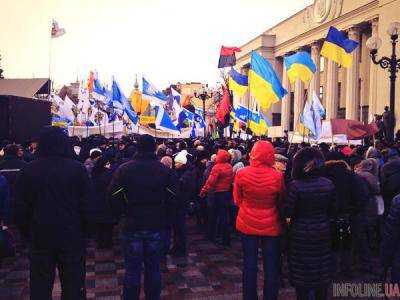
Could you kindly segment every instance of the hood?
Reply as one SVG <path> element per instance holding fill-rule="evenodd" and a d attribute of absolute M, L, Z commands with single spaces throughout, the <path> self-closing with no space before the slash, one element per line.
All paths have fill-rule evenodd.
<path fill-rule="evenodd" d="M 366 172 L 370 173 L 375 176 L 378 176 L 378 164 L 376 160 L 372 158 L 368 158 L 370 159 L 363 160 L 360 164 L 357 165 L 356 170 L 358 172 Z"/>
<path fill-rule="evenodd" d="M 38 153 L 40 157 L 57 156 L 70 157 L 73 151 L 67 135 L 65 131 L 59 127 L 47 126 L 42 129 L 39 136 Z"/>
<path fill-rule="evenodd" d="M 216 157 L 216 163 L 230 163 L 231 159 L 231 157 L 227 150 L 218 150 Z"/>
<path fill-rule="evenodd" d="M 256 142 L 251 151 L 250 156 L 250 165 L 253 166 L 257 166 L 264 165 L 272 167 L 274 165 L 275 159 L 275 150 L 273 146 L 270 142 L 266 141 L 259 141 L 257 142 Z"/>
<path fill-rule="evenodd" d="M 367 158 L 365 159 L 372 158 L 380 158 L 380 155 L 379 151 L 375 148 L 371 146 L 372 147 L 369 147 L 367 151 L 365 157 Z"/>

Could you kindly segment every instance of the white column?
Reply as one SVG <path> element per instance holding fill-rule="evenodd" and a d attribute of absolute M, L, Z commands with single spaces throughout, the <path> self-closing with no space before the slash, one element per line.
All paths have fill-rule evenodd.
<path fill-rule="evenodd" d="M 290 86 L 289 79 L 287 75 L 286 69 L 287 68 L 283 67 L 282 78 L 282 83 L 283 87 L 287 90 L 288 93 L 282 98 L 282 103 L 281 120 L 282 136 L 283 136 L 285 130 L 289 130 L 290 126 Z"/>
<path fill-rule="evenodd" d="M 377 112 L 377 82 L 378 78 L 377 76 L 378 66 L 371 62 L 370 61 L 369 73 L 370 71 L 369 77 L 370 75 L 369 82 L 369 94 L 368 92 L 369 97 L 368 101 L 369 109 L 369 122 L 373 121 L 374 117 L 374 114 L 378 113 Z M 372 31 L 372 36 L 378 36 L 378 19 L 374 19 L 371 23 Z M 369 56 L 368 59 L 370 59 Z"/>
<path fill-rule="evenodd" d="M 358 46 L 352 53 L 352 65 L 347 69 L 346 84 L 346 119 L 357 120 L 359 119 L 358 114 L 360 102 L 359 96 L 360 61 L 360 51 Z M 358 27 L 351 27 L 349 31 L 348 35 L 351 40 L 359 41 L 360 37 L 360 31 Z"/>
<path fill-rule="evenodd" d="M 313 96 L 314 91 L 316 95 L 319 96 L 320 90 L 320 45 L 318 42 L 314 42 L 311 46 L 311 56 L 316 66 L 316 71 L 310 83 L 310 87 L 308 93 L 308 98 L 311 100 Z"/>
<path fill-rule="evenodd" d="M 326 119 L 329 120 L 337 117 L 338 103 L 338 67 L 336 63 L 329 59 L 325 68 L 325 72 L 327 72 L 325 87 L 326 91 Z"/>
<path fill-rule="evenodd" d="M 297 79 L 295 84 L 294 99 L 294 131 L 296 131 L 297 130 L 300 119 L 300 115 L 302 112 L 304 105 L 304 86 L 303 82 L 299 79 Z"/>

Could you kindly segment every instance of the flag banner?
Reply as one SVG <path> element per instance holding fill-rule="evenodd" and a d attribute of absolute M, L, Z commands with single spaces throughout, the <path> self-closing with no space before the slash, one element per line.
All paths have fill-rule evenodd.
<path fill-rule="evenodd" d="M 347 38 L 344 33 L 340 31 L 334 27 L 330 27 L 328 34 L 321 50 L 321 55 L 329 59 L 346 68 L 350 67 L 352 64 L 352 57 L 351 53 L 357 48 L 359 44 L 358 42 Z"/>
<path fill-rule="evenodd" d="M 149 100 L 152 105 L 155 106 L 155 105 L 164 106 L 167 102 L 167 96 L 161 91 L 156 88 L 156 87 L 143 77 L 142 80 L 142 97 L 145 99 Z"/>
<path fill-rule="evenodd" d="M 182 111 L 186 114 L 187 119 L 191 122 L 195 121 L 194 120 L 194 113 L 193 113 L 190 111 L 184 108 L 183 109 Z"/>
<path fill-rule="evenodd" d="M 144 125 L 149 124 L 154 124 L 156 119 L 156 117 L 154 116 L 150 116 L 140 115 L 139 120 L 140 124 Z"/>
<path fill-rule="evenodd" d="M 362 122 L 354 120 L 338 119 L 331 119 L 332 133 L 334 135 L 339 134 L 343 134 L 347 135 L 348 140 L 359 140 L 369 136 L 372 136 L 378 132 L 379 130 L 374 122 L 369 124 L 363 124 Z"/>
<path fill-rule="evenodd" d="M 226 126 L 229 121 L 229 119 L 227 123 L 227 114 L 229 117 L 230 112 L 230 108 L 231 104 L 229 91 L 228 90 L 226 86 L 222 86 L 223 92 L 223 96 L 221 101 L 217 108 L 216 115 L 217 120 L 224 126 Z"/>
<path fill-rule="evenodd" d="M 180 132 L 173 123 L 168 114 L 164 109 L 162 106 L 157 106 L 156 109 L 157 110 L 155 124 L 157 129 L 172 133 L 172 134 Z"/>
<path fill-rule="evenodd" d="M 107 101 L 107 92 L 105 87 L 103 86 L 98 78 L 97 73 L 94 73 L 93 78 L 93 85 L 92 96 L 94 99 L 103 103 L 106 103 Z"/>
<path fill-rule="evenodd" d="M 282 97 L 286 95 L 287 91 L 283 87 L 281 83 L 271 65 L 268 61 L 255 51 L 253 51 L 251 55 L 251 64 L 249 74 L 249 87 L 250 93 L 254 96 L 256 100 L 259 104 L 261 109 L 268 110 L 272 104 L 277 102 L 282 99 Z"/>
<path fill-rule="evenodd" d="M 228 47 L 222 46 L 221 48 L 219 61 L 218 66 L 218 68 L 231 67 L 235 65 L 236 65 L 236 58 L 235 53 L 241 51 L 241 49 L 236 47 Z"/>
<path fill-rule="evenodd" d="M 60 28 L 57 21 L 55 20 L 53 20 L 52 23 L 51 34 L 51 38 L 56 38 L 60 37 L 66 33 L 65 29 L 64 28 Z"/>
<path fill-rule="evenodd" d="M 284 58 L 284 63 L 287 73 L 289 79 L 292 84 L 298 79 L 299 79 L 306 84 L 308 84 L 312 78 L 314 73 L 316 72 L 316 66 L 308 52 L 301 51 L 289 56 Z"/>
<path fill-rule="evenodd" d="M 131 105 L 123 93 L 115 79 L 113 77 L 112 82 L 112 91 L 111 104 L 113 108 L 116 107 L 122 109 L 122 110 L 127 116 L 132 123 L 137 124 L 138 120 L 138 117 L 135 111 L 134 112 L 131 106 Z"/>
<path fill-rule="evenodd" d="M 243 123 L 248 123 L 246 122 L 250 119 L 251 111 L 245 107 L 240 105 L 239 107 L 234 110 L 234 118 L 239 121 Z"/>
<path fill-rule="evenodd" d="M 252 132 L 254 136 L 259 136 L 266 135 L 268 131 L 268 127 L 265 121 L 260 115 L 258 112 L 256 112 L 252 111 L 250 116 L 249 127 Z"/>
<path fill-rule="evenodd" d="M 206 125 L 205 121 L 201 115 L 195 113 L 194 115 L 194 119 L 195 123 L 199 125 L 200 128 L 205 128 L 206 126 Z"/>
<path fill-rule="evenodd" d="M 237 72 L 233 67 L 229 73 L 229 79 L 228 83 L 229 85 L 229 89 L 235 94 L 240 97 L 243 97 L 246 92 L 247 92 L 248 88 L 248 76 L 244 75 L 243 75 L 238 72 Z"/>
<path fill-rule="evenodd" d="M 321 138 L 322 132 L 322 118 L 325 114 L 325 111 L 321 104 L 319 99 L 314 92 L 313 97 L 311 101 L 306 101 L 303 112 L 300 118 L 300 124 L 310 131 L 308 132 L 313 139 L 318 140 Z M 304 135 L 308 133 L 304 129 L 300 127 L 299 131 L 302 131 Z"/>
<path fill-rule="evenodd" d="M 263 119 L 268 127 L 272 127 L 273 126 L 273 122 L 272 121 L 264 112 L 260 111 L 260 113 L 259 111 L 260 115 Z"/>

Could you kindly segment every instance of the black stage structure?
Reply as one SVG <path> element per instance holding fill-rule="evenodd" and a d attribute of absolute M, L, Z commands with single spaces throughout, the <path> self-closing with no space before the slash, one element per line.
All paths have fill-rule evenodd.
<path fill-rule="evenodd" d="M 35 137 L 43 126 L 51 125 L 51 102 L 47 100 L 50 83 L 49 79 L 2 79 L 0 82 L 0 141 L 7 140 L 17 143 L 24 143 Z"/>

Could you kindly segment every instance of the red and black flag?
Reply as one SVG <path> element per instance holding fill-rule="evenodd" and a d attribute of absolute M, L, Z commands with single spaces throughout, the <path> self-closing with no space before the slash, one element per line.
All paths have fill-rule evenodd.
<path fill-rule="evenodd" d="M 231 67 L 235 65 L 236 65 L 236 58 L 235 53 L 241 51 L 241 49 L 236 47 L 228 47 L 222 46 L 221 48 L 219 61 L 218 66 L 218 68 Z"/>

